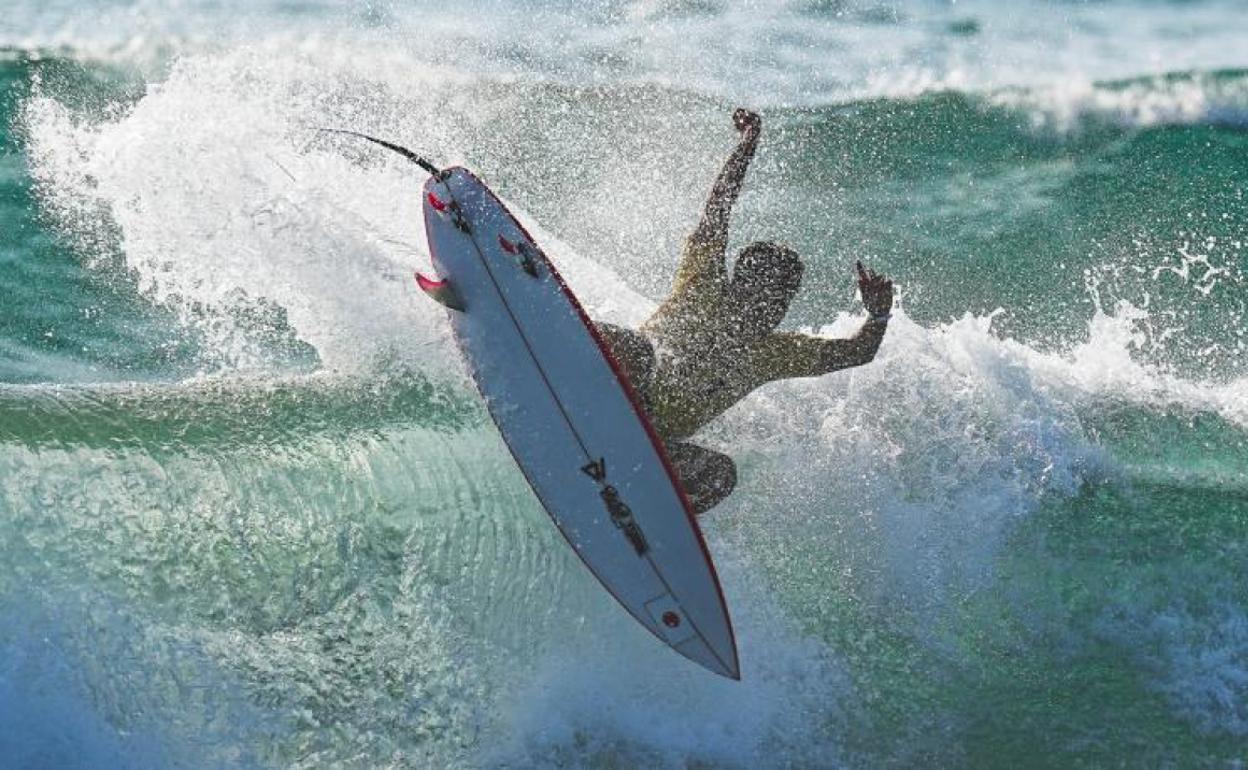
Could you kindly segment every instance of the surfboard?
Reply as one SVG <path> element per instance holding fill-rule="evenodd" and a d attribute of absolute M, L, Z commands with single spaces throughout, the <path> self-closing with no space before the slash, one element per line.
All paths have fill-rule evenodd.
<path fill-rule="evenodd" d="M 467 169 L 456 167 L 435 173 L 424 185 L 423 213 L 436 277 L 416 276 L 422 290 L 447 306 L 454 335 L 491 416 L 533 492 L 573 550 L 605 588 L 636 621 L 677 652 L 723 677 L 741 678 L 733 627 L 713 561 L 666 452 L 620 365 L 549 258 L 491 190 Z"/>

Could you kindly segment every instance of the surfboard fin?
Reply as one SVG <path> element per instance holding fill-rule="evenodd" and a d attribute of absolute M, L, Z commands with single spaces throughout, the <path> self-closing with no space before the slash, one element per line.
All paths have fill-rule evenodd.
<path fill-rule="evenodd" d="M 462 298 L 449 282 L 445 280 L 434 280 L 418 272 L 415 275 L 416 281 L 420 289 L 438 303 L 450 309 L 463 312 L 465 308 Z"/>
<path fill-rule="evenodd" d="M 450 216 L 453 225 L 467 235 L 471 235 L 472 230 L 458 203 L 453 200 L 449 203 L 439 198 L 434 192 L 430 191 L 425 195 L 429 205 L 441 216 Z"/>
<path fill-rule="evenodd" d="M 507 239 L 500 233 L 498 237 L 499 245 L 505 252 L 515 257 L 518 264 L 530 277 L 538 277 L 537 265 L 531 246 L 523 241 L 514 242 Z"/>

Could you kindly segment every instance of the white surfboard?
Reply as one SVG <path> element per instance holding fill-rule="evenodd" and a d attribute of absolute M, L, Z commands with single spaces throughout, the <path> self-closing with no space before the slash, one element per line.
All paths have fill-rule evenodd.
<path fill-rule="evenodd" d="M 431 253 L 440 281 L 417 276 L 424 290 L 449 306 L 453 331 L 492 417 L 539 501 L 591 572 L 639 623 L 681 654 L 722 676 L 740 679 L 735 638 L 716 572 L 696 521 L 662 445 L 617 362 L 550 261 L 493 193 L 468 170 L 455 167 L 432 176 L 424 187 L 424 215 Z"/>

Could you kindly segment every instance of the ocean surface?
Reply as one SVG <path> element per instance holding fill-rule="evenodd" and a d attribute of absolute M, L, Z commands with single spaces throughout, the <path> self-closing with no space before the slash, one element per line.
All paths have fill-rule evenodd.
<path fill-rule="evenodd" d="M 327 2 L 292 0 L 7 0 L 0 24 L 0 765 L 17 768 L 390 767 L 1243 767 L 1248 752 L 1248 11 L 1232 0 L 1066 2 L 762 0 Z M 415 166 L 315 126 L 363 130 L 478 171 L 522 216 L 597 318 L 639 323 L 669 287 L 679 246 L 735 137 L 729 115 L 738 104 L 762 111 L 764 138 L 733 223 L 733 248 L 758 238 L 788 241 L 807 259 L 806 284 L 785 325 L 843 336 L 862 320 L 851 271 L 856 258 L 897 280 L 900 305 L 876 362 L 855 370 L 765 386 L 705 430 L 704 443 L 737 458 L 739 490 L 703 521 L 737 628 L 744 681 L 720 680 L 665 649 L 614 604 L 564 544 L 511 461 L 451 345 L 443 311 L 417 292 L 410 273 L 428 267 Z"/>

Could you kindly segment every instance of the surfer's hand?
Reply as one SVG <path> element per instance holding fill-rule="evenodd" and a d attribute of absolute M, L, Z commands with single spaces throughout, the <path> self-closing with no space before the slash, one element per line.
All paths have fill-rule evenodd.
<path fill-rule="evenodd" d="M 859 260 L 856 264 L 858 276 L 858 284 L 864 307 L 874 317 L 885 316 L 891 312 L 893 301 L 893 286 L 892 281 L 881 275 L 866 269 Z"/>
<path fill-rule="evenodd" d="M 750 110 L 743 108 L 737 108 L 733 114 L 733 123 L 737 130 L 743 134 L 748 135 L 758 135 L 761 131 L 761 117 L 756 113 Z"/>

